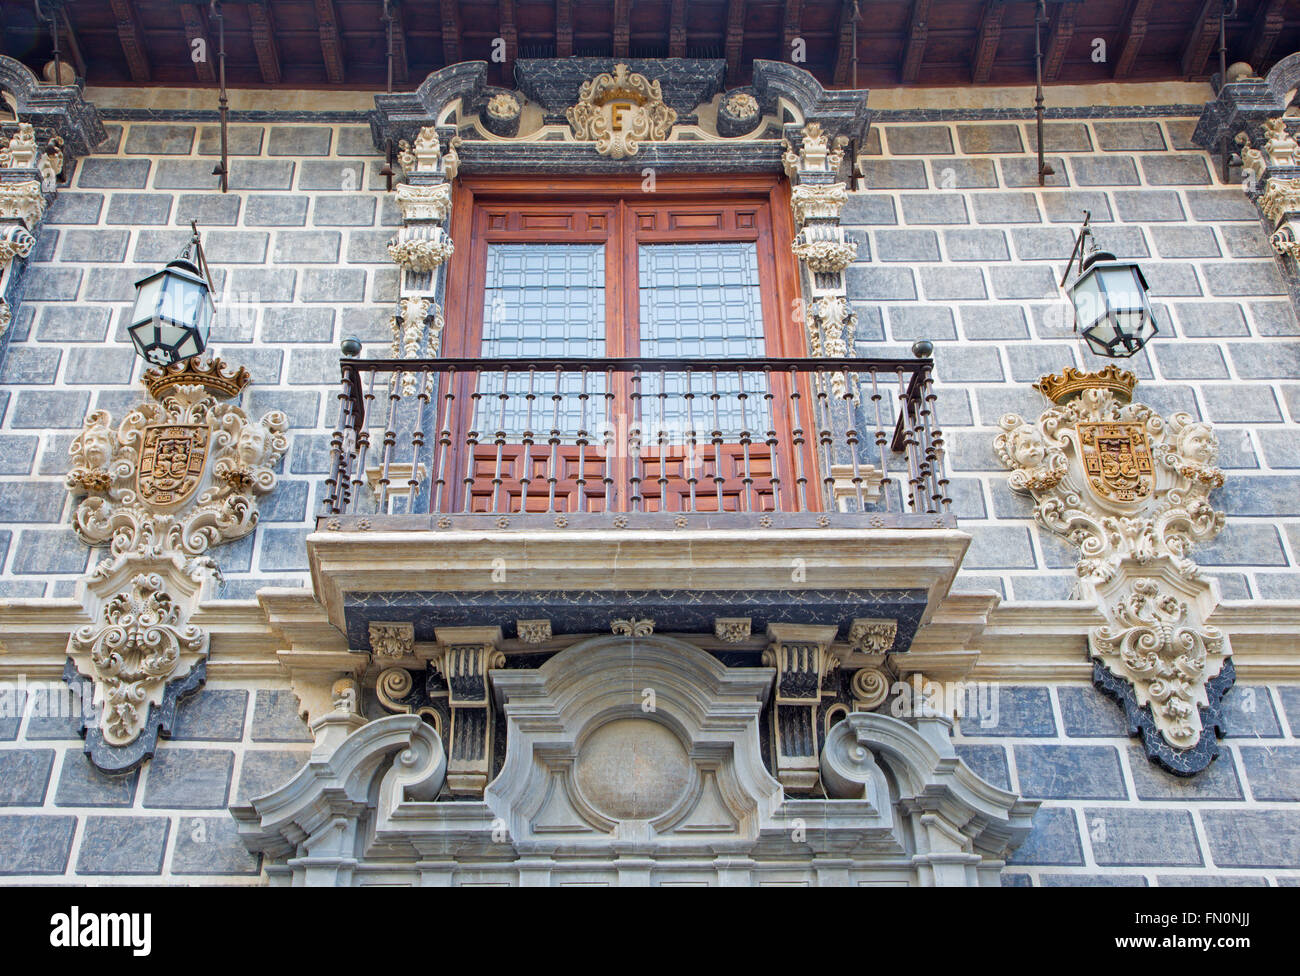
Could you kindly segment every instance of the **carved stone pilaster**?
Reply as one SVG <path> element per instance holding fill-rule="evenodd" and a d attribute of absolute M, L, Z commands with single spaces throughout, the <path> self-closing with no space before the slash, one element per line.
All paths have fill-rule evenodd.
<path fill-rule="evenodd" d="M 1149 758 L 1177 775 L 1191 775 L 1205 768 L 1218 753 L 1214 730 L 1223 731 L 1219 701 L 1234 680 L 1227 636 L 1206 624 L 1218 597 L 1189 554 L 1194 544 L 1212 539 L 1224 525 L 1224 515 L 1211 506 L 1208 495 L 1225 480 L 1217 465 L 1218 444 L 1210 425 L 1179 412 L 1166 420 L 1146 405 L 1129 402 L 1137 377 L 1112 365 L 1095 374 L 1072 369 L 1040 380 L 1036 387 L 1055 403 L 1034 422 L 1006 414 L 994 450 L 1011 471 L 1010 488 L 1033 495 L 1037 522 L 1079 546 L 1079 596 L 1097 604 L 1109 621 L 1089 634 L 1095 685 L 1122 703 L 1133 735 L 1140 733 Z"/>
<path fill-rule="evenodd" d="M 450 724 L 446 737 L 449 748 L 447 786 L 453 794 L 481 797 L 490 777 L 494 718 L 488 675 L 489 670 L 503 666 L 504 655 L 499 648 L 502 638 L 499 627 L 436 627 L 435 633 L 441 648 L 430 664 L 447 683 Z"/>
<path fill-rule="evenodd" d="M 23 122 L 7 139 L 0 134 L 0 337 L 4 334 L 12 315 L 9 299 L 18 274 L 35 243 L 35 235 L 55 191 L 57 178 L 64 165 L 61 137 L 53 136 L 43 147 L 38 144 L 33 125 Z"/>
<path fill-rule="evenodd" d="M 770 643 L 762 658 L 763 665 L 777 669 L 774 690 L 773 755 L 777 778 L 787 790 L 803 793 L 814 790 L 819 778 L 819 748 L 818 710 L 821 703 L 823 677 L 839 663 L 830 653 L 830 645 L 835 639 L 837 628 L 832 626 L 769 624 L 767 630 Z"/>

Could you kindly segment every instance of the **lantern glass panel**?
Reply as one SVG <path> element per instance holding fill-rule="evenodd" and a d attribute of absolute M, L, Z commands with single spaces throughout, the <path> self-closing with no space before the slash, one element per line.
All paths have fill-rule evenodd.
<path fill-rule="evenodd" d="M 137 282 L 137 294 L 132 317 L 132 323 L 150 322 L 156 314 L 165 273 L 159 273 Z"/>

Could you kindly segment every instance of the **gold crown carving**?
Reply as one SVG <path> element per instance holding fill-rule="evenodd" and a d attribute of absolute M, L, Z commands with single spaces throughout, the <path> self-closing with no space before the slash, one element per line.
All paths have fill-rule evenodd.
<path fill-rule="evenodd" d="M 210 394 L 222 399 L 237 398 L 252 379 L 246 367 L 238 367 L 232 374 L 220 357 L 214 356 L 206 363 L 199 363 L 197 356 L 159 368 L 151 368 L 144 373 L 142 380 L 153 399 L 159 399 L 164 392 L 174 387 L 185 386 L 201 386 Z"/>
<path fill-rule="evenodd" d="M 1118 398 L 1127 404 L 1132 398 L 1133 391 L 1138 382 L 1136 374 L 1109 363 L 1097 372 L 1084 372 L 1074 367 L 1066 367 L 1060 375 L 1050 374 L 1039 379 L 1034 387 L 1054 403 L 1060 405 L 1090 389 L 1108 389 Z"/>

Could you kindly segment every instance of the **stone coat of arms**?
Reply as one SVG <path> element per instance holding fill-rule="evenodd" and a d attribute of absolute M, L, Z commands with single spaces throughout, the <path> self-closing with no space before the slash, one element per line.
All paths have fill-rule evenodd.
<path fill-rule="evenodd" d="M 1166 420 L 1148 406 L 1130 401 L 1137 377 L 1112 365 L 1094 374 L 1072 369 L 1042 378 L 1035 387 L 1055 403 L 1033 421 L 1008 413 L 993 446 L 1002 463 L 1010 469 L 1009 487 L 1034 496 L 1036 521 L 1079 548 L 1077 596 L 1098 603 L 1109 623 L 1090 632 L 1089 643 L 1094 663 L 1094 684 L 1122 703 L 1132 731 L 1141 734 L 1149 757 L 1175 774 L 1191 775 L 1206 767 L 1219 752 L 1212 729 L 1223 727 L 1219 701 L 1234 679 L 1227 636 L 1205 622 L 1217 604 L 1217 593 L 1190 556 L 1195 544 L 1212 539 L 1224 525 L 1224 515 L 1210 504 L 1209 494 L 1224 483 L 1217 465 L 1218 444 L 1210 425 L 1178 412 Z"/>
<path fill-rule="evenodd" d="M 86 751 L 99 768 L 122 772 L 149 757 L 160 730 L 166 732 L 177 694 L 195 691 L 202 684 L 207 638 L 187 621 L 216 571 L 207 549 L 246 536 L 258 523 L 258 499 L 274 488 L 274 467 L 287 449 L 287 417 L 275 410 L 254 421 L 234 402 L 250 379 L 245 369 L 232 373 L 216 358 L 202 365 L 191 360 L 146 372 L 143 380 L 152 398 L 130 410 L 118 425 L 106 410 L 92 411 L 69 449 L 71 464 L 65 484 L 76 501 L 72 528 L 87 546 L 109 546 L 109 554 L 84 578 L 83 601 L 96 622 L 75 631 L 69 639 L 69 681 L 90 679 L 99 716 L 96 728 L 86 728 Z"/>
<path fill-rule="evenodd" d="M 597 152 L 617 160 L 636 155 L 642 141 L 665 141 L 677 117 L 676 111 L 664 103 L 660 83 L 630 71 L 626 64 L 617 64 L 612 73 L 603 73 L 582 84 L 577 103 L 568 109 L 566 116 L 577 140 L 594 141 Z"/>

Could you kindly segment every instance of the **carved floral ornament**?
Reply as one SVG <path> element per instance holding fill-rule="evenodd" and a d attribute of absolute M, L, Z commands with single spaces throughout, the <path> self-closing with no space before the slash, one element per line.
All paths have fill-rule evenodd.
<path fill-rule="evenodd" d="M 145 735 L 136 762 L 152 753 L 154 739 L 168 724 L 157 712 L 167 704 L 168 685 L 197 671 L 200 686 L 207 639 L 186 622 L 217 570 L 206 550 L 249 534 L 258 522 L 258 499 L 271 491 L 277 481 L 273 468 L 287 449 L 287 417 L 273 410 L 254 422 L 238 405 L 220 401 L 238 396 L 249 381 L 247 370 L 228 371 L 220 359 L 201 364 L 190 360 L 146 372 L 143 381 L 152 399 L 135 407 L 116 426 L 107 410 L 91 412 L 69 449 L 71 464 L 65 485 L 76 500 L 72 528 L 87 546 L 109 546 L 109 554 L 85 578 L 85 600 L 97 622 L 73 633 L 68 649 L 78 671 L 94 682 L 96 703 L 102 706 L 97 734 L 87 730 L 87 752 L 100 768 L 122 768 L 111 750 L 132 745 Z"/>
<path fill-rule="evenodd" d="M 577 103 L 568 109 L 566 114 L 575 138 L 580 141 L 594 141 L 597 153 L 619 159 L 637 155 L 642 141 L 665 141 L 677 117 L 676 111 L 664 104 L 660 82 L 648 80 L 644 75 L 630 72 L 628 65 L 619 63 L 612 73 L 603 73 L 581 85 Z"/>
<path fill-rule="evenodd" d="M 1219 698 L 1231 686 L 1233 674 L 1227 637 L 1205 623 L 1217 600 L 1190 554 L 1194 544 L 1212 539 L 1224 525 L 1224 515 L 1211 505 L 1208 495 L 1225 480 L 1217 465 L 1218 444 L 1210 425 L 1176 412 L 1167 421 L 1145 404 L 1129 402 L 1137 377 L 1112 365 L 1094 374 L 1068 368 L 1061 376 L 1045 376 L 1035 387 L 1055 403 L 1032 422 L 1008 413 L 993 446 L 1004 465 L 1011 469 L 1009 487 L 1035 498 L 1035 517 L 1042 526 L 1072 542 L 1079 550 L 1080 595 L 1099 604 L 1109 622 L 1088 635 L 1096 684 L 1124 705 L 1132 732 L 1141 732 L 1148 755 L 1162 766 L 1185 776 L 1200 771 L 1218 754 L 1212 727 L 1219 725 Z"/>

